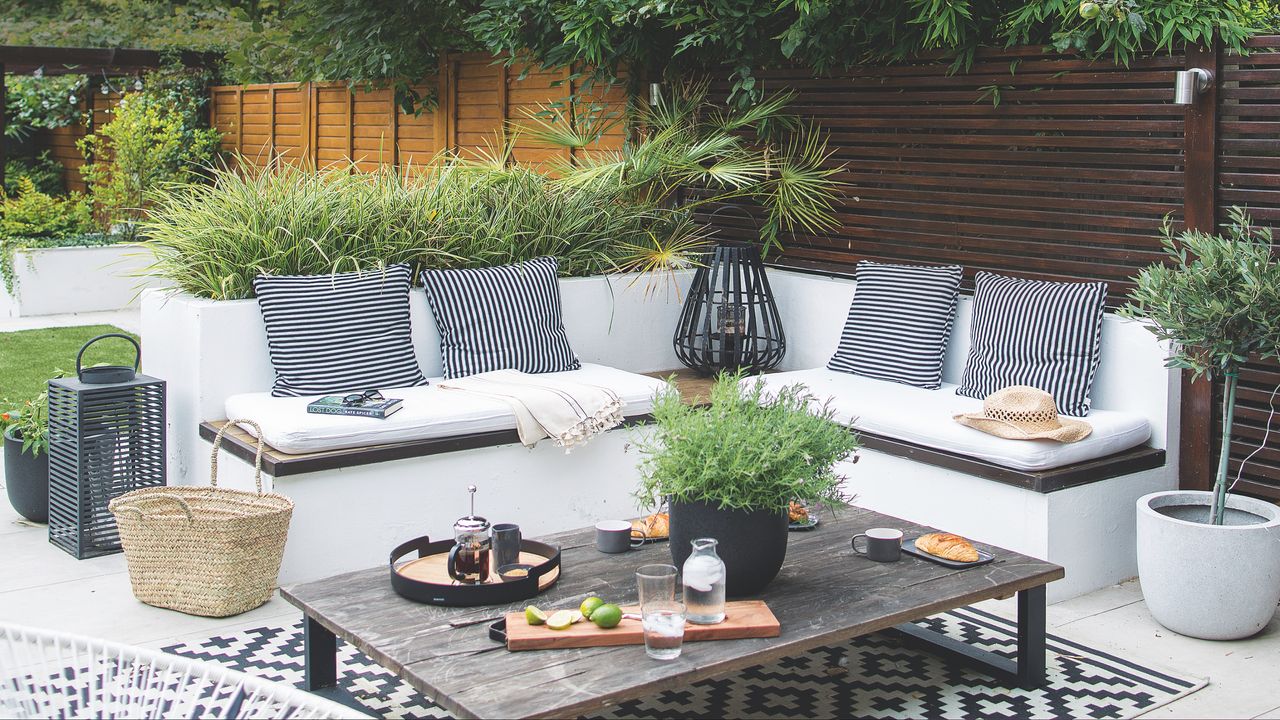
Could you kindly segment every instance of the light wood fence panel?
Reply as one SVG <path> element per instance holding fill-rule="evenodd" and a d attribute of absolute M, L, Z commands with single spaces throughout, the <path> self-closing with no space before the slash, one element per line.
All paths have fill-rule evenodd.
<path fill-rule="evenodd" d="M 514 160 L 534 163 L 571 156 L 567 151 L 540 146 L 518 130 L 529 123 L 528 115 L 565 102 L 572 92 L 580 90 L 567 70 L 511 67 L 479 53 L 448 56 L 442 60 L 440 76 L 427 80 L 419 89 L 436 88 L 439 103 L 433 111 L 414 114 L 400 112 L 390 89 L 351 90 L 345 82 L 289 83 L 211 87 L 210 123 L 222 132 L 222 150 L 240 154 L 247 161 L 262 167 L 276 157 L 288 162 L 306 162 L 321 168 L 352 163 L 360 170 L 370 170 L 382 165 L 396 165 L 409 171 L 422 167 L 439 151 L 452 151 L 474 158 L 496 153 L 503 132 L 516 132 Z M 597 85 L 581 93 L 619 116 L 627 102 L 621 85 Z M 625 131 L 618 125 L 590 153 L 621 148 Z"/>

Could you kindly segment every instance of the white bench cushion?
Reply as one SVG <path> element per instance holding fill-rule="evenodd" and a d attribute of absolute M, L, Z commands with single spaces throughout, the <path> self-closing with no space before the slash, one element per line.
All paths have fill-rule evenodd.
<path fill-rule="evenodd" d="M 306 412 L 306 405 L 316 397 L 272 397 L 268 391 L 230 396 L 225 405 L 228 418 L 253 420 L 261 426 L 265 442 L 280 452 L 298 454 L 456 436 L 473 433 L 514 429 L 517 421 L 505 402 L 460 391 L 440 389 L 434 377 L 429 386 L 382 389 L 384 396 L 404 399 L 402 409 L 386 419 L 312 414 Z M 611 389 L 622 398 L 624 416 L 642 415 L 651 411 L 654 394 L 665 385 L 661 380 L 609 367 L 584 363 L 579 370 L 547 374 L 548 377 L 574 380 Z"/>
<path fill-rule="evenodd" d="M 974 458 L 1013 469 L 1032 471 L 1046 470 L 1106 456 L 1146 443 L 1150 436 L 1150 429 L 1145 417 L 1134 413 L 1094 409 L 1084 419 L 1094 427 L 1091 435 L 1076 443 L 1061 443 L 1050 440 L 1014 440 L 999 438 L 962 425 L 952 419 L 955 414 L 981 411 L 983 401 L 955 395 L 955 384 L 943 383 L 939 389 L 930 390 L 818 368 L 763 376 L 768 387 L 773 389 L 800 383 L 821 400 L 830 400 L 838 420 L 858 430 Z"/>

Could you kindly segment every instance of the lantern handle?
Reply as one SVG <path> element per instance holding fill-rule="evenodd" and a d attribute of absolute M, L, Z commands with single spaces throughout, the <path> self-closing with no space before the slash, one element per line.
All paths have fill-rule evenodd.
<path fill-rule="evenodd" d="M 263 434 L 261 428 L 255 421 L 247 419 L 230 419 L 220 428 L 213 442 L 211 461 L 211 486 L 216 488 L 218 480 L 218 458 L 221 442 L 226 432 L 230 429 L 242 424 L 250 426 L 254 429 L 257 441 L 254 465 L 255 475 L 254 480 L 258 495 L 263 495 L 262 484 L 262 457 L 264 449 Z"/>
<path fill-rule="evenodd" d="M 141 351 L 139 343 L 132 337 L 126 334 L 120 333 L 108 333 L 94 337 L 84 344 L 78 353 L 76 359 L 76 372 L 77 378 L 83 380 L 82 361 L 85 351 L 93 344 L 101 340 L 114 337 L 126 339 L 133 345 L 135 352 L 134 373 L 140 371 L 140 357 Z"/>

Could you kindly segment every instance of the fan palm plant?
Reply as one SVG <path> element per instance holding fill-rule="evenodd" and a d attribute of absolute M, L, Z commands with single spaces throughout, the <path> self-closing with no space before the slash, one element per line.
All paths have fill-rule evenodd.
<path fill-rule="evenodd" d="M 654 106 L 633 99 L 628 113 L 635 136 L 618 151 L 592 150 L 558 162 L 554 170 L 559 183 L 581 188 L 604 186 L 615 188 L 631 202 L 654 207 L 679 208 L 687 212 L 735 200 L 759 204 L 767 213 L 760 229 L 764 250 L 780 245 L 779 234 L 799 229 L 815 234 L 836 225 L 833 209 L 840 184 L 834 177 L 842 168 L 835 166 L 823 135 L 786 113 L 794 95 L 782 92 L 745 109 L 723 108 L 711 103 L 707 84 L 696 84 L 671 97 L 660 97 Z M 622 120 L 599 121 L 572 102 L 532 114 L 524 133 L 543 144 L 562 148 L 590 149 Z"/>

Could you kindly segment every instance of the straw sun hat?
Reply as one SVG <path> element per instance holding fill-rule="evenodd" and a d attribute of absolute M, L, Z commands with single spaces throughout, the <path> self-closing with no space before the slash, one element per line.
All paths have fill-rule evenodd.
<path fill-rule="evenodd" d="M 1023 440 L 1036 439 L 1050 439 L 1065 443 L 1082 440 L 1092 432 L 1091 426 L 1083 421 L 1063 418 L 1058 415 L 1055 402 L 1051 394 L 1033 387 L 1019 385 L 1007 387 L 994 392 L 984 398 L 982 413 L 955 414 L 954 419 L 962 424 L 998 437 Z"/>

